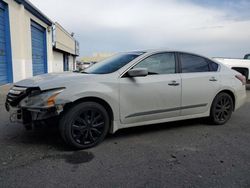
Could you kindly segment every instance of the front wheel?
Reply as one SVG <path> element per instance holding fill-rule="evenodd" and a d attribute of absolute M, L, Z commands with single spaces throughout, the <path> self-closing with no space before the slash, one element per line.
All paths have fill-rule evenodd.
<path fill-rule="evenodd" d="M 65 142 L 74 147 L 78 149 L 84 149 L 89 148 L 95 146 L 103 140 L 107 134 L 109 129 L 110 123 L 110 119 L 108 114 L 105 108 L 101 105 L 95 102 L 83 102 L 74 106 L 65 113 L 60 120 L 59 124 L 61 135 Z"/>
<path fill-rule="evenodd" d="M 210 118 L 213 124 L 220 125 L 224 124 L 230 119 L 233 109 L 234 104 L 232 98 L 229 94 L 222 92 L 223 93 L 219 93 L 215 98 L 212 104 L 211 110 L 210 113 Z"/>

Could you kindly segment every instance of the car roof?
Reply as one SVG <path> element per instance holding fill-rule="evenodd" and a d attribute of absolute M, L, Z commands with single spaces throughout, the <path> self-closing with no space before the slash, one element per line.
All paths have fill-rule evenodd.
<path fill-rule="evenodd" d="M 210 59 L 212 59 L 205 56 L 191 52 L 187 51 L 184 51 L 172 49 L 149 49 L 147 50 L 142 50 L 125 52 L 125 53 L 129 53 L 141 55 L 145 53 L 155 53 L 170 52 L 185 53 L 195 55 L 206 58 Z"/>

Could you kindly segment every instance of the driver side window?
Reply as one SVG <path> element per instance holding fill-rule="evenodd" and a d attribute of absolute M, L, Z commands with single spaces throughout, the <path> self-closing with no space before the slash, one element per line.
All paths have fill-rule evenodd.
<path fill-rule="evenodd" d="M 171 52 L 167 52 L 169 53 L 163 53 L 155 54 L 149 57 L 148 57 L 137 64 L 134 68 L 147 68 L 149 74 L 172 74 L 176 72 L 175 58 L 175 54 Z"/>

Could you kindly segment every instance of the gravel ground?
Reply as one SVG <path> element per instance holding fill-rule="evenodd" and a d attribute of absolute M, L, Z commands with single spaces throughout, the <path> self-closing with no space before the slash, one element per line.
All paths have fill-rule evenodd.
<path fill-rule="evenodd" d="M 6 90 L 1 89 L 0 95 L 0 187 L 37 187 L 35 188 L 44 187 L 223 187 L 227 188 L 234 187 L 250 187 L 250 90 L 247 91 L 248 95 L 247 103 L 243 107 L 233 114 L 232 118 L 226 125 L 220 126 L 212 126 L 207 124 L 205 119 L 199 119 L 161 124 L 120 130 L 116 134 L 108 136 L 103 143 L 96 147 L 91 149 L 80 151 L 73 151 L 64 145 L 55 127 L 45 127 L 38 130 L 30 131 L 25 131 L 21 125 L 9 123 L 8 113 L 4 109 L 3 103 Z"/>

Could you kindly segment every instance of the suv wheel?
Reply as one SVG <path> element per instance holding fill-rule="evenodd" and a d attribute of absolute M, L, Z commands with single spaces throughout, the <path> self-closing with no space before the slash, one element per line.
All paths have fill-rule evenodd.
<path fill-rule="evenodd" d="M 212 104 L 210 115 L 210 118 L 214 124 L 219 125 L 225 124 L 230 118 L 232 113 L 234 104 L 232 98 L 229 94 L 222 92 L 223 93 L 219 93 L 215 98 Z"/>
<path fill-rule="evenodd" d="M 66 143 L 78 149 L 84 149 L 95 146 L 103 140 L 107 134 L 110 126 L 110 119 L 108 114 L 105 108 L 101 105 L 95 102 L 82 102 L 82 103 L 75 105 L 64 114 L 62 116 L 59 123 L 60 131 L 62 137 Z"/>

